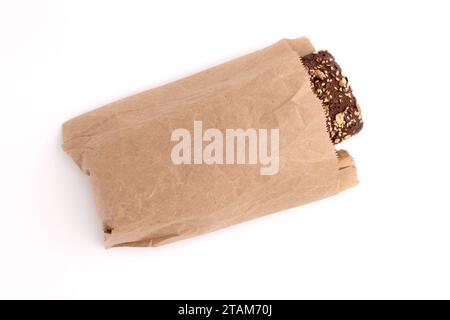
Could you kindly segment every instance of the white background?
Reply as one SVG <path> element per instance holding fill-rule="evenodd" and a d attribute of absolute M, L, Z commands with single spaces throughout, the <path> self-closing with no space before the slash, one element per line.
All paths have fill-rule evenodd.
<path fill-rule="evenodd" d="M 450 229 L 449 158 L 450 76 L 449 10 L 447 1 L 271 1 L 177 1 L 0 1 L 0 298 L 309 298 L 450 298 Z M 68 119 L 109 102 L 173 80 L 266 46 L 282 38 L 294 38 L 307 35 L 318 49 L 330 49 L 345 70 L 362 107 L 365 124 L 364 131 L 341 146 L 350 151 L 358 165 L 360 185 L 331 198 L 203 236 L 159 248 L 105 250 L 88 179 L 61 149 L 61 124 Z"/>

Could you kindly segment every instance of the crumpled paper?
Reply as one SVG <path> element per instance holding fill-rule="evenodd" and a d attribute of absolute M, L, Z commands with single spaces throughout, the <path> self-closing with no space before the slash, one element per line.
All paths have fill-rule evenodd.
<path fill-rule="evenodd" d="M 157 246 L 233 225 L 245 221 L 331 196 L 357 184 L 356 171 L 353 160 L 346 151 L 336 151 L 329 138 L 321 103 L 311 90 L 308 74 L 298 58 L 315 50 L 306 37 L 293 40 L 282 40 L 266 48 L 169 84 L 137 94 L 74 118 L 63 125 L 63 147 L 85 174 L 90 175 L 97 208 L 102 220 L 106 247 L 127 246 Z M 170 139 L 172 131 L 178 128 L 192 129 L 194 121 L 202 121 L 204 128 L 216 128 L 224 131 L 228 128 L 279 128 L 279 171 L 273 175 L 260 175 L 260 165 L 216 164 L 175 165 L 170 157 L 174 142 Z"/>

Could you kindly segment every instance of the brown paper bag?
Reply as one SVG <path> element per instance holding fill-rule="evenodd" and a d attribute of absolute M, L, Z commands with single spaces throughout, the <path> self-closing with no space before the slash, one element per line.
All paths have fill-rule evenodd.
<path fill-rule="evenodd" d="M 306 37 L 294 40 L 282 40 L 269 47 L 172 83 L 130 97 L 74 118 L 63 125 L 63 148 L 86 174 L 90 175 L 98 211 L 103 221 L 106 247 L 125 246 L 156 246 L 229 226 L 244 221 L 327 197 L 357 184 L 355 167 L 352 158 L 344 151 L 336 152 L 327 132 L 321 103 L 311 90 L 309 78 L 299 58 L 315 50 Z M 225 133 L 227 129 L 268 129 L 278 129 L 278 169 L 267 175 L 261 174 L 264 164 L 213 163 L 176 164 L 172 158 L 176 141 L 172 141 L 174 129 L 184 128 L 194 136 L 194 121 L 202 124 L 201 138 L 209 127 Z M 199 144 L 204 148 L 210 142 L 204 141 Z M 228 150 L 237 151 L 237 143 Z M 250 149 L 246 150 L 246 158 L 250 157 Z M 185 157 L 187 149 L 178 155 Z M 196 156 L 192 150 L 191 159 Z"/>

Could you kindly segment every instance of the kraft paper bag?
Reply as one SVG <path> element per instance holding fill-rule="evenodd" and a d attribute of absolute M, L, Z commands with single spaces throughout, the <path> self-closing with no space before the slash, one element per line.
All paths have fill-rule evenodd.
<path fill-rule="evenodd" d="M 356 171 L 352 158 L 343 150 L 337 152 L 328 135 L 321 103 L 312 91 L 308 74 L 299 59 L 315 50 L 307 38 L 294 40 L 282 40 L 266 48 L 169 84 L 123 99 L 70 120 L 63 125 L 63 147 L 85 174 L 90 175 L 97 208 L 102 220 L 106 247 L 129 246 L 157 246 L 208 232 L 331 196 L 357 184 Z M 191 158 L 202 155 L 193 149 L 194 124 L 201 127 L 200 139 L 210 127 L 225 134 L 227 129 L 266 129 L 269 137 L 272 129 L 278 129 L 278 166 L 269 174 L 262 174 L 262 168 L 269 167 L 258 160 L 256 164 L 212 163 L 175 164 L 171 156 L 178 141 L 172 140 L 174 131 L 181 128 L 191 133 Z M 268 142 L 268 150 L 277 151 L 277 146 Z M 201 147 L 205 148 L 209 142 L 201 141 Z M 178 154 L 185 156 L 188 151 Z"/>

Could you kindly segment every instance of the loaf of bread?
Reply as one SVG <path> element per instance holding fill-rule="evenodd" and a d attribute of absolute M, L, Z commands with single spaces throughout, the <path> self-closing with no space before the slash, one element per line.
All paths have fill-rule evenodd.
<path fill-rule="evenodd" d="M 326 116 L 326 124 L 331 139 L 334 144 L 339 143 L 358 133 L 363 128 L 363 123 L 361 113 L 359 106 L 346 77 L 332 55 L 326 51 L 320 51 L 316 53 L 311 53 L 302 57 L 301 60 L 310 75 L 310 79 L 313 91 L 322 102 L 324 111 Z"/>

